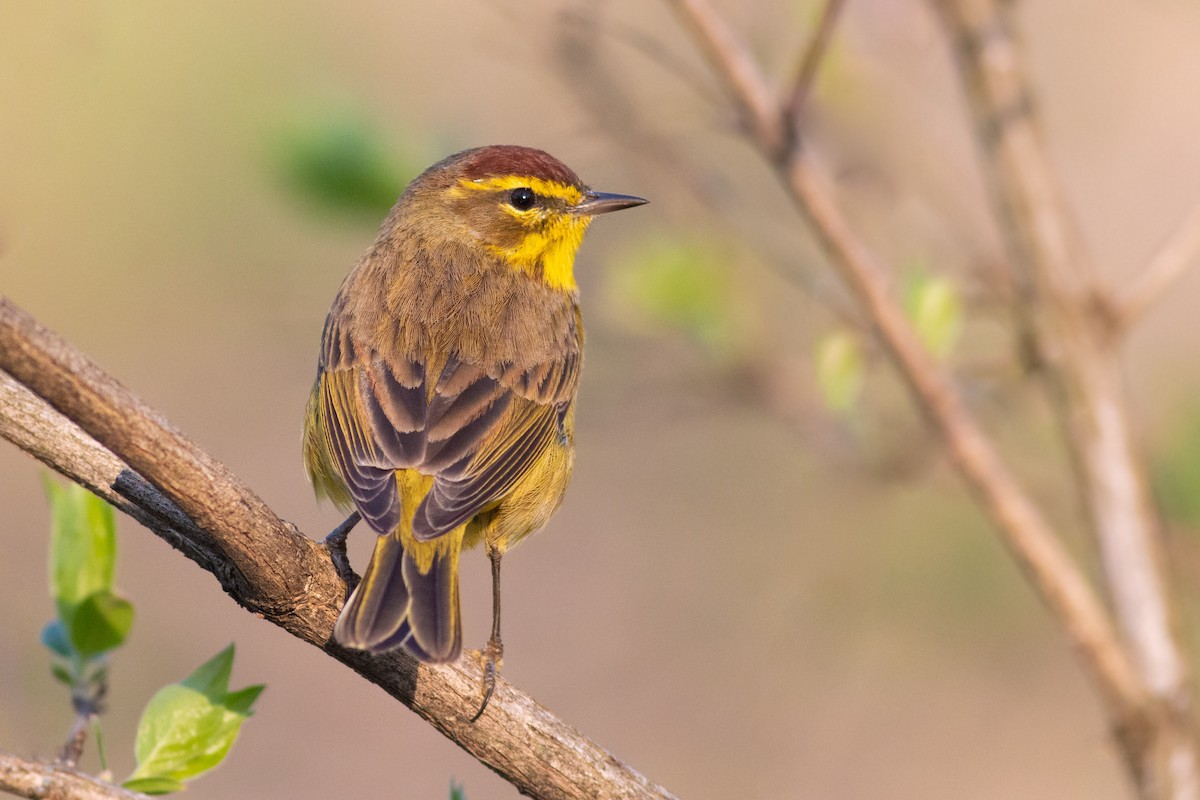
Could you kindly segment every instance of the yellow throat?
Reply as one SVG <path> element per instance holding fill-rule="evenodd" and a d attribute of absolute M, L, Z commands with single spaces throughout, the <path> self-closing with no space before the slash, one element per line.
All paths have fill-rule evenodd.
<path fill-rule="evenodd" d="M 503 210 L 522 223 L 528 232 L 513 246 L 488 245 L 489 251 L 529 275 L 539 277 L 549 287 L 560 291 L 573 292 L 577 290 L 573 269 L 575 257 L 592 219 L 590 215 L 577 215 L 565 210 L 554 210 L 539 206 L 524 210 L 505 205 Z M 569 207 L 577 205 L 585 198 L 576 186 L 527 176 L 507 175 L 485 179 L 460 181 L 459 186 L 466 190 L 496 192 L 528 187 L 541 196 L 562 200 Z"/>

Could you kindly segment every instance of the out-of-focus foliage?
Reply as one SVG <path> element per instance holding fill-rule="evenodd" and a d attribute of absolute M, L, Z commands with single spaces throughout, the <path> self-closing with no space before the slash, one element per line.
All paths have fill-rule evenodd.
<path fill-rule="evenodd" d="M 199 667 L 184 681 L 164 687 L 150 700 L 139 722 L 135 748 L 137 768 L 123 784 L 127 788 L 150 794 L 164 794 L 185 789 L 185 782 L 217 766 L 224 758 L 236 739 L 241 726 L 253 713 L 253 705 L 265 687 L 257 684 L 231 693 L 228 688 L 234 657 L 234 645 L 230 645 Z"/>
<path fill-rule="evenodd" d="M 607 272 L 610 297 L 632 326 L 646 328 L 653 332 L 673 330 L 697 341 L 716 357 L 729 357 L 736 351 L 739 341 L 733 273 L 727 248 L 702 237 L 659 237 L 637 242 L 611 261 Z"/>
<path fill-rule="evenodd" d="M 906 311 L 912 321 L 917 332 L 928 349 L 940 360 L 946 359 L 953 351 L 959 340 L 962 329 L 962 303 L 957 289 L 949 279 L 919 270 L 909 276 L 904 287 L 904 303 Z"/>
<path fill-rule="evenodd" d="M 42 630 L 42 641 L 55 657 L 51 672 L 71 690 L 76 713 L 92 717 L 97 742 L 101 741 L 97 720 L 108 677 L 108 652 L 124 643 L 133 623 L 134 606 L 114 592 L 116 544 L 113 508 L 77 484 L 62 487 L 48 480 L 46 486 L 52 513 L 49 584 L 59 616 Z M 234 653 L 232 644 L 182 682 L 160 690 L 143 711 L 135 747 L 138 766 L 125 785 L 143 793 L 162 794 L 185 789 L 185 781 L 220 764 L 264 686 L 254 686 L 235 692 L 227 691 Z"/>
<path fill-rule="evenodd" d="M 1170 519 L 1200 530 L 1200 408 L 1199 406 L 1173 427 L 1165 444 L 1153 459 L 1152 469 L 1155 486 L 1164 511 Z"/>
<path fill-rule="evenodd" d="M 57 610 L 57 619 L 47 625 L 42 634 L 43 643 L 65 663 L 55 664 L 54 674 L 69 684 L 85 678 L 89 661 L 122 644 L 131 629 L 134 614 L 132 605 L 113 591 L 116 550 L 113 512 L 108 504 L 77 485 L 62 486 L 47 480 L 46 488 L 52 511 L 50 562 L 50 586 Z"/>
<path fill-rule="evenodd" d="M 337 113 L 316 113 L 296 118 L 276 139 L 274 151 L 275 166 L 287 186 L 295 196 L 308 200 L 324 209 L 363 219 L 364 223 L 375 224 L 387 213 L 407 184 L 421 168 L 402 158 L 381 132 L 362 115 L 344 111 Z"/>
<path fill-rule="evenodd" d="M 827 407 L 833 411 L 843 413 L 851 411 L 860 395 L 864 380 L 864 362 L 859 338 L 850 330 L 838 329 L 824 335 L 816 343 L 814 350 L 814 360 L 817 383 Z"/>

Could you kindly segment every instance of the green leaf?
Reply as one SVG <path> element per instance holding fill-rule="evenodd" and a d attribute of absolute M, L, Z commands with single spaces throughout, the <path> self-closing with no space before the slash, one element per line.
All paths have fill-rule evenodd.
<path fill-rule="evenodd" d="M 131 778 L 164 777 L 184 781 L 218 765 L 233 742 L 237 728 L 227 725 L 227 711 L 197 690 L 177 684 L 162 688 L 153 698 L 143 713 L 136 738 L 135 751 L 138 766 Z"/>
<path fill-rule="evenodd" d="M 121 784 L 124 788 L 149 795 L 161 795 L 183 791 L 187 787 L 182 781 L 163 777 L 149 777 L 145 778 L 132 778 Z"/>
<path fill-rule="evenodd" d="M 864 379 L 864 364 L 859 340 L 851 331 L 840 329 L 826 334 L 817 341 L 815 349 L 815 366 L 817 383 L 827 407 L 832 411 L 845 412 L 852 408 L 860 395 Z"/>
<path fill-rule="evenodd" d="M 227 691 L 234 651 L 231 645 L 198 668 L 182 683 L 164 687 L 151 700 L 140 719 L 135 746 L 137 767 L 127 783 L 159 778 L 183 782 L 217 766 L 224 758 L 235 741 L 242 724 L 252 713 L 252 707 L 264 686 L 251 686 L 231 693 Z"/>
<path fill-rule="evenodd" d="M 55 679 L 69 687 L 73 685 L 74 681 L 68 669 L 64 665 L 57 663 L 51 664 L 51 672 Z"/>
<path fill-rule="evenodd" d="M 954 285 L 946 278 L 926 275 L 918 273 L 909 279 L 905 288 L 904 298 L 906 311 L 920 337 L 928 349 L 940 360 L 948 357 L 958 342 L 961 333 L 963 316 L 961 299 Z"/>
<path fill-rule="evenodd" d="M 70 641 L 75 651 L 86 657 L 91 657 L 112 649 L 123 643 L 132 626 L 134 614 L 133 605 L 105 589 L 93 593 L 76 606 L 68 621 Z"/>
<path fill-rule="evenodd" d="M 265 688 L 265 684 L 258 684 L 230 693 L 226 697 L 224 705 L 229 711 L 248 717 L 253 715 L 253 706 Z"/>
<path fill-rule="evenodd" d="M 235 653 L 235 647 L 232 643 L 216 655 L 204 663 L 183 681 L 182 685 L 195 689 L 216 702 L 220 702 L 228 692 L 228 683 L 231 676 L 233 661 Z"/>
<path fill-rule="evenodd" d="M 71 643 L 61 620 L 55 620 L 44 626 L 41 635 L 42 644 L 54 653 L 65 659 L 71 658 L 74 653 Z"/>
<path fill-rule="evenodd" d="M 450 800 L 466 800 L 465 792 L 462 786 L 452 781 L 450 789 Z"/>
<path fill-rule="evenodd" d="M 48 480 L 46 486 L 52 512 L 50 575 L 51 592 L 62 619 L 68 620 L 73 608 L 96 591 L 112 591 L 116 552 L 115 530 L 112 507 L 77 484 L 64 487 Z"/>

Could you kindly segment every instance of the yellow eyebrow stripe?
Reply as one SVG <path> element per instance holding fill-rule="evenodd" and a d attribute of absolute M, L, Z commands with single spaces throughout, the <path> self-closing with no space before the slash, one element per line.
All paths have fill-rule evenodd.
<path fill-rule="evenodd" d="M 483 191 L 503 191 L 526 187 L 530 188 L 538 195 L 560 199 L 571 205 L 579 204 L 584 198 L 583 192 L 575 186 L 530 176 L 512 175 L 505 175 L 491 178 L 474 180 L 465 179 L 459 180 L 459 185 L 465 188 Z"/>

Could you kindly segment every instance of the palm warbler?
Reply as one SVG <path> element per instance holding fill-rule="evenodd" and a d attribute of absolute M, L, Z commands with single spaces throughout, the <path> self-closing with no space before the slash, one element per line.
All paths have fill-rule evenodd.
<path fill-rule="evenodd" d="M 339 616 L 333 636 L 343 645 L 376 653 L 402 647 L 424 663 L 455 660 L 461 652 L 458 564 L 460 550 L 483 543 L 493 568 L 493 630 L 485 652 L 484 708 L 491 693 L 500 658 L 499 564 L 505 552 L 545 524 L 560 504 L 573 467 L 574 407 L 583 354 L 584 332 L 573 269 L 575 255 L 593 216 L 646 203 L 642 198 L 591 191 L 567 166 L 541 150 L 514 146 L 492 146 L 464 151 L 433 165 L 408 186 L 384 222 L 375 241 L 342 284 L 324 325 L 316 381 L 306 410 L 304 460 L 316 492 L 344 508 L 356 510 L 378 536 L 370 564 Z"/>

